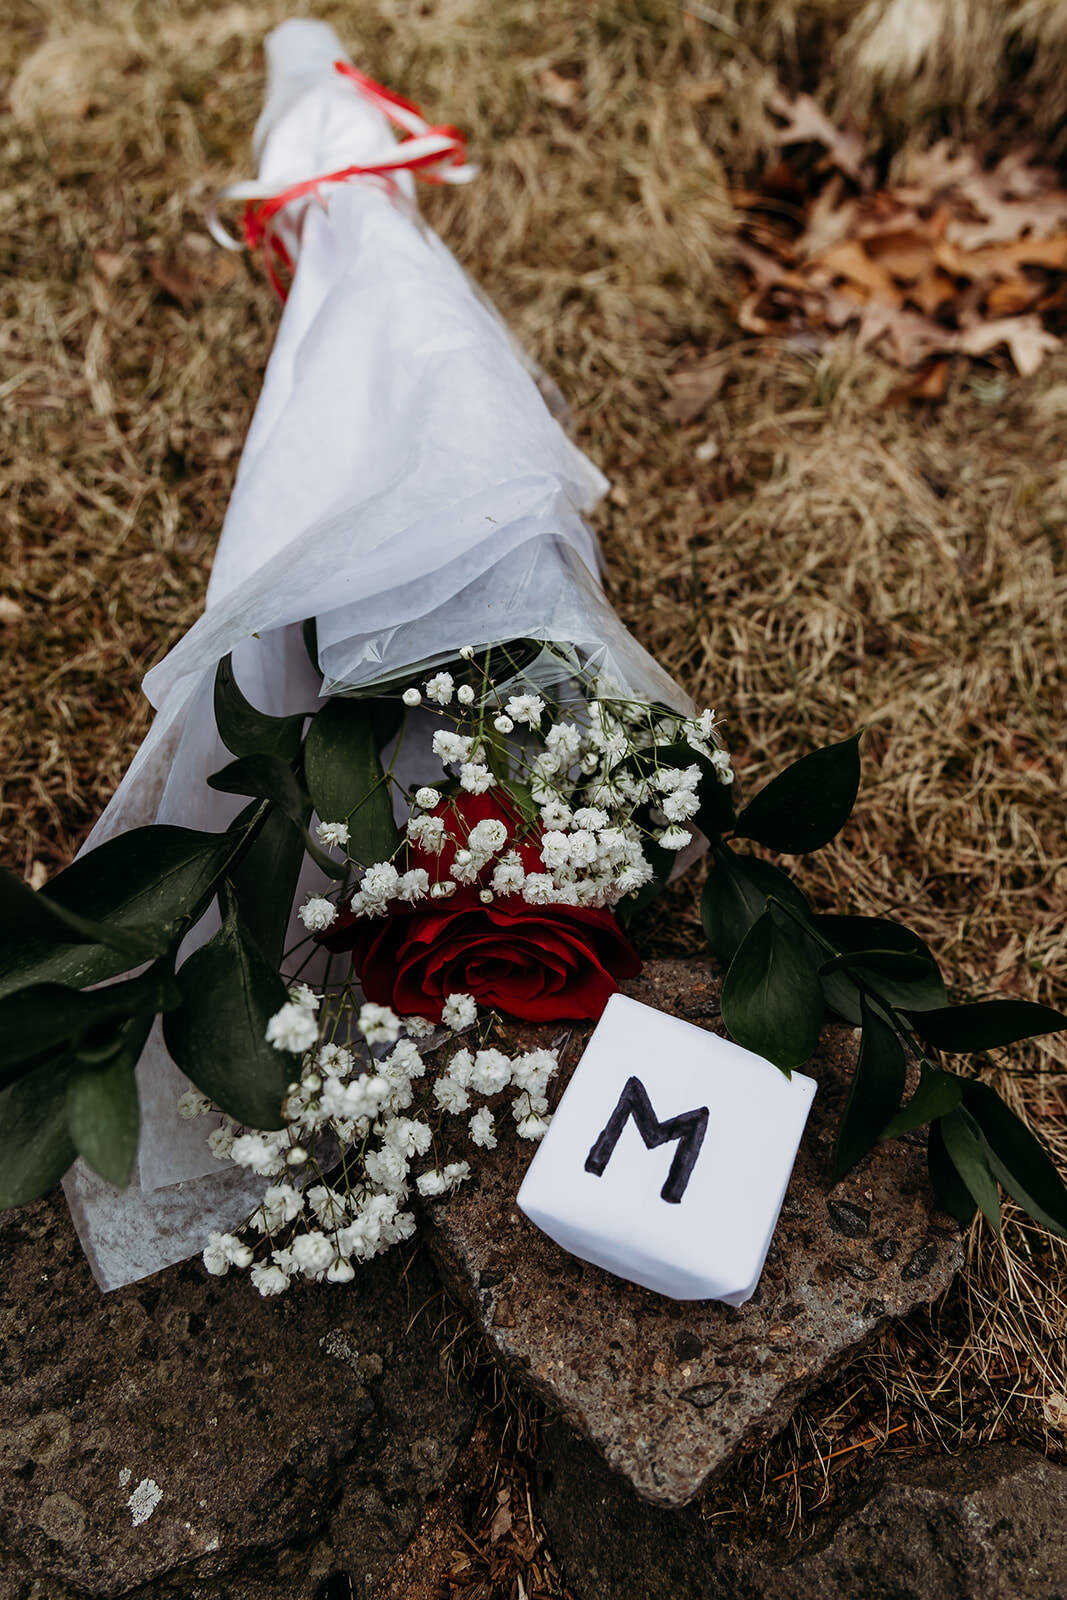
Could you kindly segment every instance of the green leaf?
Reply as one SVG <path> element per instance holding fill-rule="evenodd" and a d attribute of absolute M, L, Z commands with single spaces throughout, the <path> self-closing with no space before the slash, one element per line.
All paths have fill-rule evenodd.
<path fill-rule="evenodd" d="M 333 698 L 314 716 L 305 745 L 305 776 L 316 813 L 323 822 L 347 821 L 350 829 L 350 854 L 364 866 L 390 859 L 399 847 L 399 837 L 393 815 L 390 787 L 383 774 L 372 709 L 367 702 L 349 698 Z"/>
<path fill-rule="evenodd" d="M 180 995 L 167 963 L 162 961 L 134 979 L 89 990 L 80 990 L 53 983 L 33 985 L 0 999 L 0 1084 L 21 1076 L 38 1059 L 57 1051 L 86 1045 L 96 1049 L 115 1024 L 139 1016 L 153 1017 L 179 1003 Z"/>
<path fill-rule="evenodd" d="M 773 1063 L 786 1073 L 808 1061 L 817 1044 L 823 1015 L 822 992 L 804 933 L 773 905 L 759 917 L 744 938 L 728 970 L 722 992 L 722 1018 L 734 1040 Z"/>
<path fill-rule="evenodd" d="M 166 951 L 203 913 L 226 866 L 243 844 L 240 835 L 207 833 L 166 825 L 156 825 L 127 832 L 90 851 L 53 879 L 40 894 L 65 910 L 141 937 L 151 931 L 155 955 Z M 110 946 L 65 941 L 57 944 L 52 937 L 24 933 L 15 925 L 0 926 L 0 997 L 32 983 L 55 981 L 78 988 L 109 978 L 133 965 L 129 955 Z"/>
<path fill-rule="evenodd" d="M 248 795 L 268 802 L 279 810 L 301 829 L 304 850 L 324 872 L 335 878 L 347 877 L 347 866 L 335 860 L 312 839 L 305 826 L 311 809 L 311 801 L 290 766 L 277 756 L 255 755 L 241 758 L 207 778 L 208 785 L 222 792 Z"/>
<path fill-rule="evenodd" d="M 1062 1237 L 1067 1237 L 1067 1188 L 1041 1142 L 988 1085 L 972 1081 L 966 1083 L 963 1090 L 964 1103 L 983 1137 L 992 1171 L 1005 1190 L 1039 1223 Z"/>
<path fill-rule="evenodd" d="M 125 1188 L 129 1182 L 137 1152 L 140 1121 L 135 1069 L 151 1027 L 151 1019 L 138 1019 L 118 1031 L 115 1051 L 98 1067 L 83 1067 L 73 1072 L 67 1094 L 67 1118 L 72 1139 L 78 1151 L 102 1178 L 118 1187 Z"/>
<path fill-rule="evenodd" d="M 963 1081 L 955 1074 L 940 1071 L 923 1063 L 918 1087 L 905 1107 L 882 1132 L 883 1141 L 913 1130 L 956 1109 L 962 1101 Z"/>
<path fill-rule="evenodd" d="M 17 1082 L 0 1091 L 0 1137 L 3 1141 L 3 1158 L 0 1162 L 0 1210 L 29 1203 L 51 1190 L 75 1159 L 76 1152 L 68 1129 L 65 1104 L 69 1073 L 65 1060 L 45 1062 Z"/>
<path fill-rule="evenodd" d="M 898 1035 L 864 997 L 861 1001 L 862 1033 L 859 1054 L 839 1128 L 834 1156 L 832 1177 L 835 1184 L 876 1145 L 882 1132 L 898 1110 L 906 1086 L 906 1056 Z"/>
<path fill-rule="evenodd" d="M 928 1168 L 931 1182 L 938 1204 L 964 1227 L 969 1226 L 977 1208 L 974 1198 L 958 1173 L 947 1152 L 942 1134 L 940 1121 L 934 1121 L 931 1126 L 927 1150 Z"/>
<path fill-rule="evenodd" d="M 945 1006 L 947 994 L 935 959 L 923 940 L 904 925 L 890 919 L 854 916 L 818 915 L 812 918 L 813 926 L 824 939 L 844 953 L 860 958 L 866 951 L 896 952 L 922 960 L 923 972 L 915 967 L 916 976 L 908 979 L 890 977 L 884 967 L 878 971 L 865 967 L 861 958 L 855 969 L 856 975 L 888 1005 L 913 1010 L 923 1010 Z M 855 1025 L 860 1024 L 860 989 L 845 969 L 822 974 L 823 989 L 827 1004 L 842 1017 Z"/>
<path fill-rule="evenodd" d="M 289 1083 L 298 1073 L 297 1058 L 266 1043 L 267 1022 L 288 1000 L 287 990 L 275 967 L 270 964 L 245 928 L 232 904 L 218 933 L 183 964 L 177 975 L 183 1003 L 164 1018 L 164 1035 L 169 1053 L 194 1084 L 236 1120 L 258 1130 L 282 1128 L 281 1106 Z"/>
<path fill-rule="evenodd" d="M 225 746 L 237 757 L 267 754 L 276 756 L 287 762 L 292 761 L 299 752 L 304 721 L 303 713 L 280 717 L 260 712 L 245 697 L 238 686 L 234 674 L 231 655 L 227 654 L 218 664 L 214 687 L 214 711 L 219 734 Z"/>
<path fill-rule="evenodd" d="M 951 1053 L 979 1052 L 1067 1028 L 1067 1016 L 1049 1007 L 1029 1001 L 1004 999 L 950 1006 L 908 1014 L 915 1031 L 934 1048 Z"/>
<path fill-rule="evenodd" d="M 884 949 L 854 953 L 846 952 L 829 959 L 819 967 L 820 976 L 829 975 L 840 970 L 852 973 L 867 972 L 876 978 L 883 977 L 900 980 L 906 983 L 925 975 L 928 966 L 920 957 L 907 952 Z"/>
<path fill-rule="evenodd" d="M 239 758 L 208 777 L 208 785 L 218 791 L 266 800 L 277 806 L 299 825 L 306 817 L 310 803 L 290 765 L 277 755 L 257 754 Z"/>
<path fill-rule="evenodd" d="M 21 938 L 34 937 L 52 942 L 102 944 L 126 956 L 130 964 L 146 960 L 161 953 L 158 929 L 125 928 L 83 917 L 48 896 L 44 891 L 36 892 L 13 873 L 0 868 L 0 928 L 17 929 Z"/>
<path fill-rule="evenodd" d="M 725 967 L 731 962 L 745 936 L 766 908 L 768 896 L 773 896 L 804 914 L 810 911 L 807 900 L 788 874 L 778 868 L 755 857 L 736 853 L 724 844 L 715 846 L 713 864 L 702 895 L 701 912 L 704 931 L 714 954 Z"/>
<path fill-rule="evenodd" d="M 744 809 L 736 822 L 737 835 L 783 853 L 802 854 L 821 848 L 839 832 L 851 813 L 858 792 L 860 768 L 857 733 L 844 741 L 810 752 L 775 777 Z"/>
<path fill-rule="evenodd" d="M 303 832 L 280 810 L 272 808 L 263 827 L 250 848 L 231 873 L 229 881 L 237 898 L 242 921 L 268 960 L 277 968 L 281 963 L 306 846 Z"/>
<path fill-rule="evenodd" d="M 996 1182 L 991 1172 L 984 1143 L 977 1125 L 963 1106 L 940 1119 L 939 1124 L 947 1153 L 957 1173 L 990 1224 L 998 1234 L 1001 1230 L 1000 1205 Z"/>

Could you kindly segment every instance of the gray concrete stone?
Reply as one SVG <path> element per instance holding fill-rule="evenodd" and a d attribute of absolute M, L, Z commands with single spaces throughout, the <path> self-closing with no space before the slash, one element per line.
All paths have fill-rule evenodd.
<path fill-rule="evenodd" d="M 826 1179 L 835 1131 L 856 1049 L 853 1029 L 830 1026 L 808 1070 L 821 1084 L 764 1275 L 753 1299 L 739 1310 L 712 1302 L 678 1304 L 626 1283 L 568 1255 L 521 1216 L 513 1201 L 530 1155 L 503 1116 L 498 1148 L 477 1165 L 475 1181 L 447 1203 L 429 1207 L 427 1238 L 449 1285 L 476 1315 L 499 1359 L 582 1433 L 646 1500 L 673 1507 L 689 1502 L 743 1448 L 770 1437 L 785 1424 L 798 1401 L 891 1317 L 902 1315 L 945 1290 L 960 1263 L 959 1231 L 949 1218 L 933 1213 L 922 1144 L 898 1142 L 879 1148 L 831 1193 Z M 677 962 L 649 962 L 642 977 L 624 986 L 629 995 L 708 1028 L 720 1030 L 718 982 L 708 966 Z M 557 1042 L 558 1028 L 520 1030 L 523 1044 Z M 565 1064 L 576 1060 L 589 1029 L 567 1033 Z"/>
<path fill-rule="evenodd" d="M 412 1317 L 438 1290 L 429 1262 L 399 1250 L 364 1269 L 351 1287 L 305 1285 L 277 1300 L 262 1300 L 244 1276 L 210 1280 L 195 1262 L 104 1297 L 97 1291 L 73 1234 L 61 1196 L 0 1217 L 0 1600 L 115 1600 L 318 1600 L 335 1572 L 350 1575 L 356 1595 L 369 1593 L 416 1528 L 425 1498 L 443 1483 L 472 1421 L 472 1405 L 445 1376 L 426 1320 L 409 1332 Z"/>
<path fill-rule="evenodd" d="M 584 1442 L 558 1425 L 545 1431 L 538 1471 L 538 1505 L 576 1600 L 863 1600 L 1062 1600 L 1067 1593 L 1067 1468 L 1021 1447 L 991 1447 L 955 1458 L 943 1457 L 872 1466 L 858 1491 L 829 1513 L 806 1544 L 732 1543 L 695 1507 L 673 1512 L 642 1503 Z"/>

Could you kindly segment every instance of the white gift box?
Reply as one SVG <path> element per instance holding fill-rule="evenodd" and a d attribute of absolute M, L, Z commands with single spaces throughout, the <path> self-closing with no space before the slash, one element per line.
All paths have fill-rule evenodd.
<path fill-rule="evenodd" d="M 795 1071 L 790 1079 L 769 1062 L 738 1045 L 620 994 L 608 1002 L 520 1188 L 517 1204 L 528 1217 L 566 1251 L 637 1284 L 678 1300 L 715 1299 L 737 1306 L 748 1300 L 756 1288 L 776 1225 L 817 1083 Z"/>

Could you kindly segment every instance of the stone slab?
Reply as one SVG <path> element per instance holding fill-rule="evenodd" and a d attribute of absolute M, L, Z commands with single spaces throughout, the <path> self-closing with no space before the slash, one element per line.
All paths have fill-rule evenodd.
<path fill-rule="evenodd" d="M 519 1213 L 514 1200 L 531 1153 L 501 1116 L 498 1148 L 477 1163 L 475 1180 L 446 1203 L 428 1207 L 427 1239 L 449 1285 L 475 1314 L 498 1358 L 595 1446 L 645 1500 L 667 1506 L 685 1505 L 743 1448 L 769 1438 L 785 1424 L 798 1402 L 886 1322 L 941 1294 L 961 1263 L 959 1232 L 950 1218 L 934 1213 L 922 1143 L 898 1141 L 876 1150 L 846 1181 L 830 1192 L 827 1175 L 835 1131 L 857 1047 L 852 1028 L 827 1027 L 809 1072 L 820 1085 L 761 1283 L 751 1301 L 737 1309 L 713 1302 L 677 1303 L 636 1287 L 566 1254 Z M 719 982 L 708 965 L 665 960 L 648 963 L 642 976 L 623 986 L 635 999 L 719 1032 Z M 566 1040 L 558 1096 L 590 1030 L 521 1029 L 524 1047 Z"/>
<path fill-rule="evenodd" d="M 1023 1447 L 992 1446 L 957 1456 L 873 1463 L 856 1491 L 821 1519 L 806 1542 L 729 1542 L 718 1521 L 705 1519 L 697 1507 L 671 1512 L 642 1503 L 584 1442 L 558 1425 L 545 1430 L 537 1472 L 538 1506 L 575 1600 L 866 1600 L 1062 1600 L 1067 1593 L 1067 1468 Z"/>
<path fill-rule="evenodd" d="M 423 1501 L 441 1486 L 472 1423 L 473 1407 L 443 1370 L 429 1320 L 416 1314 L 440 1292 L 429 1262 L 400 1249 L 369 1265 L 349 1287 L 302 1285 L 277 1300 L 262 1300 L 244 1275 L 212 1280 L 193 1262 L 106 1296 L 94 1286 L 60 1195 L 0 1218 L 0 1600 L 299 1600 L 370 1594 L 419 1523 Z"/>

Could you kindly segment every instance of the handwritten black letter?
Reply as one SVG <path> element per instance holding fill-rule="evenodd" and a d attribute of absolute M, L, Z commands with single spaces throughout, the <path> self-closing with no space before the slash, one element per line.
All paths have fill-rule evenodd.
<path fill-rule="evenodd" d="M 661 1122 L 656 1116 L 644 1087 L 637 1077 L 630 1077 L 609 1120 L 593 1145 L 585 1162 L 585 1171 L 602 1177 L 628 1118 L 632 1116 L 647 1149 L 651 1150 L 673 1140 L 679 1140 L 667 1179 L 661 1190 L 661 1198 L 669 1203 L 679 1203 L 684 1194 L 701 1149 L 709 1118 L 709 1109 L 705 1106 Z"/>

